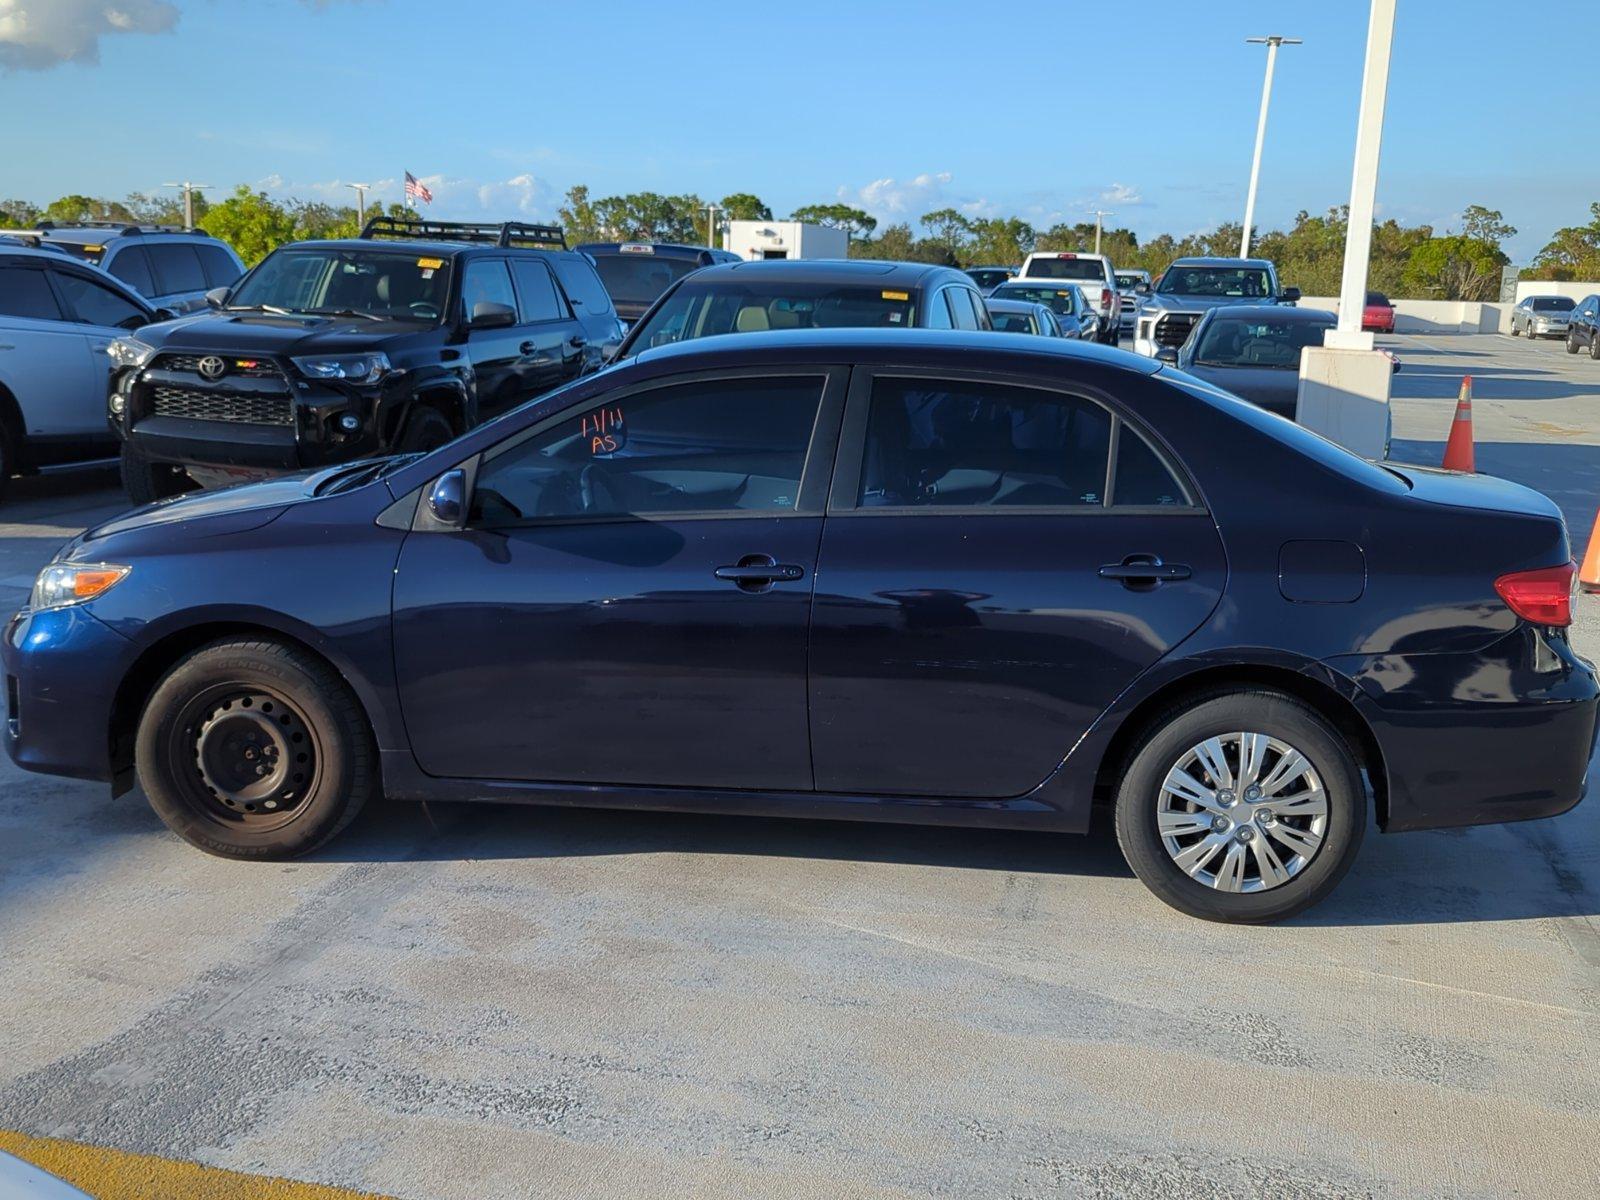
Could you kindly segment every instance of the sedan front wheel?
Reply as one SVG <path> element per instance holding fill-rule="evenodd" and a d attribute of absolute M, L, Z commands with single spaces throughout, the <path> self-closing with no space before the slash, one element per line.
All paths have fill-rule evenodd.
<path fill-rule="evenodd" d="M 1365 832 L 1365 795 L 1358 766 L 1344 738 L 1310 707 L 1287 694 L 1241 688 L 1160 717 L 1124 774 L 1115 804 L 1118 841 L 1130 866 L 1159 899 L 1192 916 L 1225 922 L 1265 923 L 1297 914 L 1325 897 L 1349 869 Z"/>

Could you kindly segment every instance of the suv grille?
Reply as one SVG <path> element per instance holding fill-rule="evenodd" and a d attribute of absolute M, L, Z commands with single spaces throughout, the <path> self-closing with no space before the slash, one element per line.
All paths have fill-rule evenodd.
<path fill-rule="evenodd" d="M 289 395 L 274 396 L 158 386 L 152 390 L 152 415 L 211 421 L 280 426 L 290 426 L 294 423 L 292 399 Z"/>
<path fill-rule="evenodd" d="M 1198 318 L 1196 314 L 1184 313 L 1165 314 L 1158 319 L 1154 333 L 1154 340 L 1162 346 L 1179 347 L 1185 342 Z"/>
<path fill-rule="evenodd" d="M 272 362 L 228 355 L 217 355 L 227 364 L 226 375 L 256 378 L 267 377 L 277 377 L 281 374 Z M 166 354 L 159 356 L 151 365 L 158 369 L 198 374 L 202 355 L 180 354 Z M 255 364 L 248 367 L 240 366 L 241 361 Z"/>

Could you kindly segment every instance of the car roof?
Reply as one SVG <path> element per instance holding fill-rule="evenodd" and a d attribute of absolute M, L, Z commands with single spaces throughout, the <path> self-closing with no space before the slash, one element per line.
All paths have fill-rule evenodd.
<path fill-rule="evenodd" d="M 453 257 L 475 252 L 488 254 L 527 253 L 555 256 L 572 256 L 575 251 L 521 246 L 503 247 L 488 243 L 423 240 L 406 238 L 349 238 L 345 239 L 308 239 L 285 244 L 278 249 L 285 250 L 325 249 L 394 251 L 406 255 L 415 254 L 438 257 Z"/>
<path fill-rule="evenodd" d="M 1209 310 L 1205 315 L 1214 319 L 1254 318 L 1287 321 L 1291 323 L 1337 322 L 1337 315 L 1331 311 L 1283 305 L 1262 304 L 1258 305 L 1226 305 Z"/>
<path fill-rule="evenodd" d="M 696 257 L 703 254 L 730 253 L 705 246 L 680 243 L 657 242 L 641 239 L 642 240 L 590 242 L 582 243 L 571 248 L 577 251 L 589 253 L 618 251 L 624 246 L 650 246 L 654 254 L 666 257 Z"/>
<path fill-rule="evenodd" d="M 1106 262 L 1111 261 L 1108 255 L 1093 252 L 1077 251 L 1034 251 L 1027 257 L 1034 258 L 1074 258 L 1100 260 Z"/>
<path fill-rule="evenodd" d="M 998 299 L 991 296 L 985 299 L 986 307 L 992 312 L 1029 313 L 1036 309 L 1046 307 L 1035 301 Z"/>
<path fill-rule="evenodd" d="M 84 244 L 96 244 L 124 238 L 146 239 L 184 237 L 215 241 L 211 235 L 201 230 L 188 230 L 173 228 L 141 228 L 130 223 L 125 227 L 50 226 L 41 231 L 47 239 Z M 126 231 L 133 228 L 132 234 Z"/>
<path fill-rule="evenodd" d="M 1273 262 L 1265 259 L 1212 256 L 1192 256 L 1174 259 L 1169 268 L 1173 266 L 1200 266 L 1229 268 L 1246 267 L 1266 269 L 1275 269 Z"/>
<path fill-rule="evenodd" d="M 701 284 L 735 274 L 742 281 L 756 282 L 763 280 L 798 283 L 857 283 L 890 287 L 908 287 L 955 280 L 971 286 L 971 281 L 964 272 L 954 268 L 932 264 L 856 259 L 792 259 L 745 261 L 710 265 L 695 273 L 690 282 Z"/>
<path fill-rule="evenodd" d="M 97 266 L 70 254 L 64 254 L 58 249 L 48 249 L 30 246 L 23 243 L 0 242 L 0 255 L 9 258 L 37 258 L 46 260 L 54 264 L 67 263 L 99 273 L 106 274 Z"/>
<path fill-rule="evenodd" d="M 789 330 L 715 335 L 648 349 L 633 358 L 634 362 L 663 365 L 671 360 L 700 358 L 729 359 L 754 366 L 768 359 L 825 363 L 843 358 L 858 364 L 913 365 L 919 358 L 944 355 L 971 368 L 1003 369 L 1008 358 L 1025 372 L 1050 366 L 1032 360 L 1040 357 L 1085 362 L 1147 376 L 1156 374 L 1164 365 L 1157 360 L 1088 342 L 984 331 L 859 328 Z"/>
<path fill-rule="evenodd" d="M 1079 281 L 1043 276 L 1012 278 L 996 286 L 991 296 L 995 295 L 1006 289 L 1019 290 L 1025 288 L 1033 290 L 1042 289 L 1061 291 L 1079 287 Z"/>

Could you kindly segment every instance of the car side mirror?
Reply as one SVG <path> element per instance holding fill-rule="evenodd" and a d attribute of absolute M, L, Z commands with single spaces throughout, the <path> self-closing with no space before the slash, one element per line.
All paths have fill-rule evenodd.
<path fill-rule="evenodd" d="M 491 301 L 480 301 L 473 307 L 469 324 L 474 329 L 503 328 L 517 324 L 517 315 L 515 309 L 508 305 Z"/>
<path fill-rule="evenodd" d="M 464 526 L 466 506 L 466 475 L 464 469 L 458 468 L 444 473 L 434 484 L 429 493 L 427 501 L 430 514 L 439 524 L 452 529 L 459 529 Z"/>
<path fill-rule="evenodd" d="M 1289 304 L 1293 304 L 1297 302 L 1301 299 L 1302 294 L 1300 289 L 1296 287 L 1283 288 L 1280 294 L 1280 298 L 1283 303 Z"/>
<path fill-rule="evenodd" d="M 1152 290 L 1150 285 L 1142 282 L 1135 285 L 1134 291 L 1136 295 L 1146 296 L 1151 294 Z"/>
<path fill-rule="evenodd" d="M 149 323 L 156 323 L 168 321 L 176 319 L 180 314 L 173 308 L 163 306 L 154 309 L 151 316 Z"/>
<path fill-rule="evenodd" d="M 1401 369 L 1401 361 L 1397 358 L 1392 361 L 1392 373 L 1399 373 Z"/>
<path fill-rule="evenodd" d="M 231 289 L 227 287 L 218 287 L 205 292 L 204 297 L 206 305 L 214 309 L 220 309 L 225 305 L 229 296 Z"/>
<path fill-rule="evenodd" d="M 1169 364 L 1176 365 L 1178 361 L 1178 352 L 1176 348 L 1169 346 L 1160 346 L 1156 352 L 1155 357 L 1158 361 Z"/>

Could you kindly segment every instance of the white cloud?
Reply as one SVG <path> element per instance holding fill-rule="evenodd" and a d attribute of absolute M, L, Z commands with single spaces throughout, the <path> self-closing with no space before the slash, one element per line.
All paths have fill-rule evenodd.
<path fill-rule="evenodd" d="M 914 219 L 924 213 L 950 204 L 944 189 L 953 180 L 950 171 L 924 173 L 903 181 L 890 177 L 877 179 L 860 188 L 839 187 L 837 194 L 841 201 L 863 209 L 881 219 Z"/>
<path fill-rule="evenodd" d="M 433 203 L 418 205 L 419 214 L 444 219 L 484 219 L 548 218 L 554 215 L 557 200 L 548 183 L 525 171 L 509 179 L 486 180 L 440 174 L 420 174 L 416 177 L 433 193 Z M 280 199 L 314 200 L 337 205 L 353 205 L 355 194 L 349 185 L 353 182 L 368 183 L 367 205 L 386 205 L 403 199 L 403 179 L 399 177 L 370 178 L 362 180 L 291 181 L 276 172 L 257 181 L 254 186 Z"/>
<path fill-rule="evenodd" d="M 1101 203 L 1119 204 L 1128 207 L 1144 204 L 1143 196 L 1137 187 L 1114 181 L 1109 187 L 1099 193 L 1098 200 Z"/>
<path fill-rule="evenodd" d="M 0 70 L 45 70 L 66 62 L 89 64 L 98 62 L 100 38 L 117 34 L 151 34 L 172 31 L 180 15 L 176 6 L 168 0 L 0 0 Z"/>

